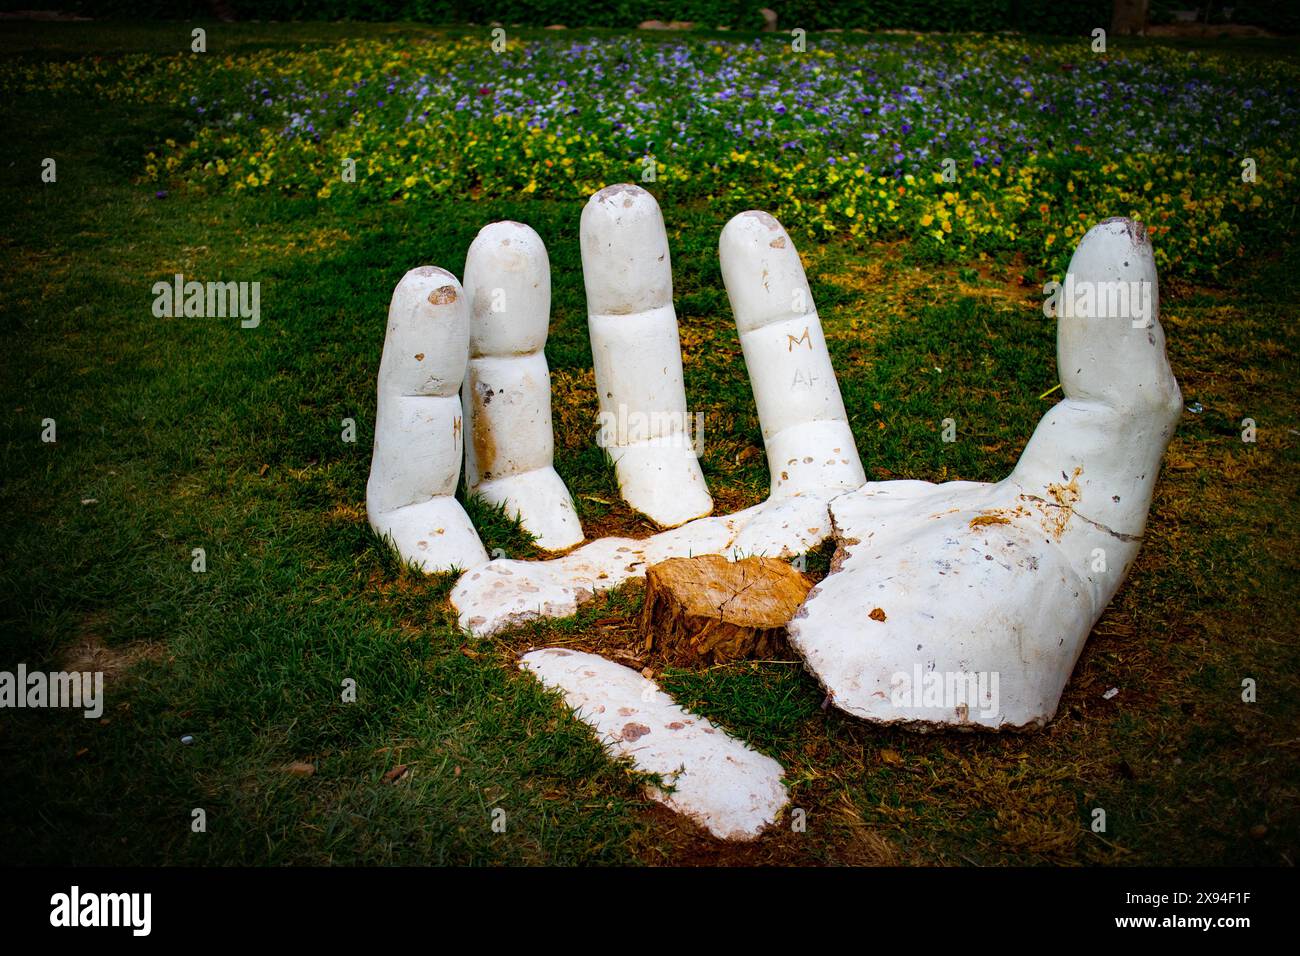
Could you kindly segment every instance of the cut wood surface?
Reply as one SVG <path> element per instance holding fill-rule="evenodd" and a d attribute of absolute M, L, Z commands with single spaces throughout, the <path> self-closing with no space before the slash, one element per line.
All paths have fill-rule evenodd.
<path fill-rule="evenodd" d="M 646 651 L 655 650 L 669 662 L 682 665 L 715 664 L 738 660 L 770 657 L 785 650 L 785 627 L 808 595 L 813 583 L 784 560 L 756 556 L 733 562 L 719 555 L 704 555 L 699 557 L 670 559 L 650 567 L 646 575 L 646 594 L 640 629 Z"/>

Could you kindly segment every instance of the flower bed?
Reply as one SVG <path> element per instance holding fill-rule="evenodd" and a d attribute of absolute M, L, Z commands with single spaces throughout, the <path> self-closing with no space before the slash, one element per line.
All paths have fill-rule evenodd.
<path fill-rule="evenodd" d="M 1082 230 L 1105 214 L 1140 217 L 1155 235 L 1159 265 L 1187 275 L 1210 275 L 1242 252 L 1249 239 L 1290 227 L 1297 174 L 1297 69 L 1284 61 L 1242 60 L 1154 47 L 1110 55 L 1092 54 L 1085 39 L 1069 45 L 1003 37 L 812 36 L 806 53 L 793 53 L 787 37 L 750 40 L 546 37 L 493 52 L 484 39 L 363 41 L 312 50 L 263 52 L 221 59 L 192 55 L 4 67 L 0 87 L 12 96 L 34 88 L 173 103 L 192 122 L 192 139 L 161 143 L 144 161 L 146 179 L 215 192 L 275 191 L 349 201 L 528 195 L 579 199 L 615 180 L 644 182 L 665 197 L 768 209 L 798 232 L 818 237 L 911 238 L 937 256 L 966 258 L 979 251 L 1016 250 L 1031 264 L 1058 268 Z M 1244 160 L 1254 160 L 1255 182 L 1242 181 Z M 355 182 L 344 181 L 346 159 L 355 160 Z"/>

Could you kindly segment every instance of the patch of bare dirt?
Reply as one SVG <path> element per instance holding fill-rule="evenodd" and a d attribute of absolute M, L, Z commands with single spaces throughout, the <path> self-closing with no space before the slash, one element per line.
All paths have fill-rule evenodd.
<path fill-rule="evenodd" d="M 144 660 L 160 660 L 165 652 L 162 645 L 140 641 L 122 645 L 109 645 L 103 640 L 101 619 L 97 616 L 91 616 L 85 620 L 74 641 L 65 649 L 58 661 L 58 666 L 62 671 L 102 672 L 106 683 L 120 677 L 129 669 Z"/>

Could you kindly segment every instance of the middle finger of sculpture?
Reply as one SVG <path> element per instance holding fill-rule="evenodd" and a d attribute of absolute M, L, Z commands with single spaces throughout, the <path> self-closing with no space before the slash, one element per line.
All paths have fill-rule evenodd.
<path fill-rule="evenodd" d="M 1140 323 L 1126 316 L 1062 314 L 1058 328 L 1058 358 L 1064 399 L 1044 416 L 1011 476 L 997 483 L 866 482 L 804 271 L 789 234 L 767 213 L 748 211 L 730 220 L 719 239 L 721 265 L 758 410 L 772 481 L 765 503 L 728 516 L 716 516 L 687 432 L 685 396 L 666 231 L 654 197 L 638 187 L 620 184 L 595 193 L 581 216 L 581 249 L 601 418 L 621 426 L 602 431 L 625 501 L 668 530 L 644 539 L 602 538 L 546 561 L 489 560 L 453 494 L 465 434 L 466 485 L 516 515 L 545 549 L 564 550 L 582 539 L 572 500 L 553 468 L 548 376 L 543 352 L 549 308 L 549 268 L 540 238 L 517 222 L 488 225 L 471 246 L 464 291 L 442 270 L 413 270 L 394 293 L 379 382 L 374 461 L 366 499 L 371 523 L 404 557 L 428 571 L 462 570 L 451 597 L 465 628 L 481 636 L 533 617 L 568 615 L 595 593 L 615 587 L 665 558 L 705 554 L 795 556 L 835 533 L 839 547 L 832 572 L 815 588 L 790 626 L 791 642 L 839 708 L 869 720 L 918 726 L 1028 728 L 1050 720 L 1084 642 L 1136 556 L 1160 461 L 1182 406 L 1167 360 L 1156 308 Z M 1116 218 L 1095 226 L 1081 241 L 1069 266 L 1076 285 L 1149 284 L 1150 301 L 1158 303 L 1152 246 L 1140 224 Z M 464 418 L 448 402 L 462 383 Z"/>

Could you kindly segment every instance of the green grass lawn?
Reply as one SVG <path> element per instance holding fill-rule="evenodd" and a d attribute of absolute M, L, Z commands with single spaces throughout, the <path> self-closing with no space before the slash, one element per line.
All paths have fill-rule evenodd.
<path fill-rule="evenodd" d="M 550 340 L 558 467 L 591 533 L 649 533 L 625 505 L 595 443 L 596 407 L 578 249 L 579 203 L 536 199 L 353 204 L 269 195 L 206 196 L 176 188 L 164 200 L 140 180 L 146 152 L 183 127 L 169 107 L 34 94 L 0 104 L 8 158 L 0 170 L 5 265 L 0 281 L 3 490 L 0 500 L 0 668 L 106 670 L 109 694 L 103 720 L 57 711 L 6 711 L 0 723 L 0 847 L 12 863 L 500 864 L 505 863 L 1292 864 L 1300 837 L 1300 654 L 1297 650 L 1297 336 L 1290 283 L 1300 271 L 1300 244 L 1243 253 L 1218 286 L 1163 281 L 1162 320 L 1189 412 L 1168 451 L 1139 561 L 1089 641 L 1051 726 L 1037 735 L 920 735 L 878 728 L 823 708 L 817 684 L 792 660 L 659 673 L 670 694 L 784 764 L 794 806 L 807 810 L 806 833 L 781 825 L 753 845 L 724 846 L 643 796 L 641 782 L 607 758 L 583 725 L 514 666 L 518 651 L 538 643 L 633 651 L 641 594 L 633 584 L 594 601 L 572 620 L 540 622 L 487 641 L 465 638 L 446 599 L 452 579 L 414 575 L 376 544 L 363 515 L 377 372 L 389 295 L 404 271 L 429 262 L 461 274 L 468 245 L 482 224 L 505 217 L 530 223 L 547 243 L 555 282 Z M 905 243 L 856 247 L 801 243 L 855 435 L 869 478 L 996 480 L 1006 474 L 1055 395 L 1055 327 L 1041 313 L 1043 276 L 1008 254 L 936 267 Z M 726 216 L 706 202 L 679 202 L 659 191 L 671 242 L 690 409 L 706 412 L 703 469 L 721 513 L 761 501 L 768 483 L 759 426 L 715 255 Z M 154 319 L 151 285 L 174 275 L 262 282 L 261 326 L 242 330 L 237 319 Z M 0 34 L 0 53 L 54 57 L 156 48 L 161 27 L 26 26 Z M 238 39 L 247 49 L 417 28 L 243 25 Z M 476 507 L 486 544 L 518 557 L 534 553 L 516 529 Z M 44 156 L 58 157 L 58 183 L 39 182 Z M 940 441 L 941 419 L 957 419 L 958 442 Z M 1259 424 L 1256 444 L 1239 439 L 1244 417 Z M 191 551 L 206 549 L 207 573 L 191 572 Z M 1095 807 L 1106 809 L 1107 833 L 1090 832 Z M 57 421 L 57 443 L 41 442 L 43 419 Z M 1241 682 L 1257 681 L 1258 702 L 1242 703 Z M 193 809 L 206 811 L 207 832 L 192 832 Z M 357 702 L 341 701 L 344 680 L 356 681 Z M 496 807 L 507 811 L 506 833 L 491 828 Z M 298 760 L 317 767 L 309 777 L 285 769 Z M 340 438 L 346 418 L 358 426 L 354 444 Z"/>

